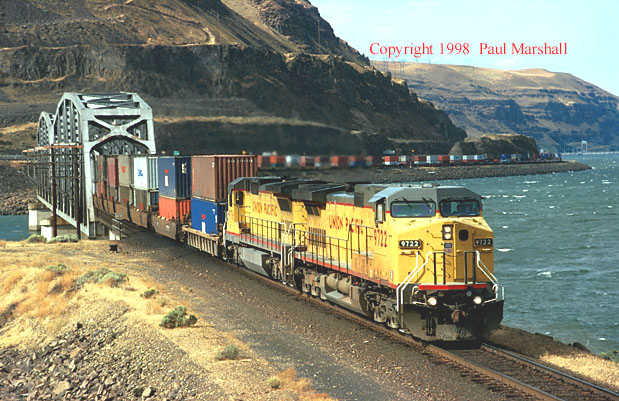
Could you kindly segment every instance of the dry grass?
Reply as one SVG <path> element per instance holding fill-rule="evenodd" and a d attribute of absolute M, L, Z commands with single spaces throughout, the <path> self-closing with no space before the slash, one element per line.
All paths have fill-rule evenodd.
<path fill-rule="evenodd" d="M 327 394 L 323 393 L 319 393 L 314 389 L 310 380 L 305 378 L 297 378 L 297 372 L 292 368 L 290 368 L 276 375 L 279 380 L 279 389 L 291 390 L 297 394 L 300 401 L 317 401 L 319 400 L 324 401 L 335 400 Z"/>
<path fill-rule="evenodd" d="M 7 242 L 4 240 L 0 240 L 0 248 L 6 248 Z"/>
<path fill-rule="evenodd" d="M 197 368 L 208 372 L 208 376 L 229 399 L 264 399 L 266 393 L 275 392 L 276 399 L 321 400 L 332 400 L 327 395 L 315 392 L 309 379 L 297 378 L 295 370 L 290 369 L 277 375 L 281 385 L 276 389 L 269 385 L 268 378 L 275 375 L 276 371 L 272 366 L 238 338 L 235 333 L 218 331 L 208 323 L 208 316 L 198 316 L 198 323 L 194 326 L 172 330 L 165 330 L 159 327 L 162 316 L 170 307 L 185 303 L 191 310 L 191 304 L 187 297 L 193 298 L 200 295 L 183 291 L 174 283 L 160 283 L 152 280 L 142 267 L 158 263 L 143 256 L 126 256 L 122 258 L 108 252 L 104 241 L 84 241 L 76 244 L 54 244 L 43 247 L 25 243 L 10 243 L 6 249 L 0 249 L 0 283 L 2 290 L 0 301 L 0 314 L 16 302 L 14 313 L 0 333 L 0 346 L 15 345 L 26 348 L 40 346 L 52 340 L 56 334 L 72 329 L 77 322 L 101 322 L 108 316 L 111 306 L 122 304 L 128 308 L 122 317 L 123 322 L 139 333 L 156 332 L 166 341 L 170 341 L 185 352 L 190 363 Z M 75 280 L 87 271 L 113 265 L 115 271 L 128 274 L 131 281 L 131 289 L 90 283 L 73 290 Z M 239 349 L 239 358 L 218 361 L 213 356 L 230 343 Z M 61 262 L 72 269 L 61 274 L 45 269 Z M 156 289 L 159 293 L 147 300 L 140 295 L 150 288 Z M 140 338 L 135 338 L 135 344 L 140 346 Z"/>
<path fill-rule="evenodd" d="M 532 334 L 523 330 L 506 327 L 502 327 L 492 335 L 491 341 L 532 358 L 536 358 L 544 362 L 597 382 L 619 391 L 619 364 L 604 359 L 596 355 L 582 351 L 573 347 L 554 340 L 547 336 Z"/>

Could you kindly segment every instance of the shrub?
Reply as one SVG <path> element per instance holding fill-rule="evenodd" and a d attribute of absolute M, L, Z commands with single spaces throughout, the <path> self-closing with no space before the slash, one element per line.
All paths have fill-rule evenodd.
<path fill-rule="evenodd" d="M 46 242 L 46 238 L 44 236 L 37 234 L 33 234 L 29 236 L 25 241 L 29 243 L 44 243 Z"/>
<path fill-rule="evenodd" d="M 152 297 L 157 294 L 158 294 L 158 291 L 155 289 L 150 288 L 150 289 L 144 291 L 140 296 L 147 299 Z"/>
<path fill-rule="evenodd" d="M 81 286 L 89 282 L 96 283 L 107 283 L 112 286 L 118 286 L 122 282 L 127 281 L 128 279 L 127 275 L 122 273 L 117 273 L 107 268 L 101 268 L 95 271 L 89 271 L 80 277 L 76 281 L 77 286 Z"/>
<path fill-rule="evenodd" d="M 272 376 L 268 378 L 267 383 L 271 388 L 275 389 L 279 388 L 281 383 L 279 378 L 275 376 Z"/>
<path fill-rule="evenodd" d="M 238 348 L 237 346 L 230 344 L 229 344 L 221 351 L 216 355 L 216 359 L 218 360 L 233 359 L 237 358 L 239 353 Z"/>
<path fill-rule="evenodd" d="M 167 328 L 172 328 L 188 326 L 195 324 L 197 321 L 197 317 L 193 315 L 187 316 L 186 311 L 186 307 L 182 306 L 177 306 L 175 309 L 167 313 L 162 319 L 160 326 Z"/>
<path fill-rule="evenodd" d="M 75 234 L 72 234 L 68 235 L 63 235 L 57 236 L 51 239 L 48 243 L 60 243 L 77 242 L 79 241 L 79 237 Z"/>
<path fill-rule="evenodd" d="M 610 351 L 602 353 L 599 355 L 604 359 L 606 359 L 615 362 L 619 363 L 619 350 L 610 350 Z"/>
<path fill-rule="evenodd" d="M 46 270 L 48 270 L 60 275 L 69 270 L 71 269 L 67 266 L 61 263 L 60 263 L 56 265 L 51 265 L 46 267 Z"/>

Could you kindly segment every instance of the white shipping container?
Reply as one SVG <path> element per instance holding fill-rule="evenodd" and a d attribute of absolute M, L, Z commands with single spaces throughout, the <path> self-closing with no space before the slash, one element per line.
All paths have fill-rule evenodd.
<path fill-rule="evenodd" d="M 141 190 L 158 190 L 158 157 L 133 157 L 133 188 Z"/>
<path fill-rule="evenodd" d="M 474 160 L 486 160 L 487 156 L 486 154 L 483 154 L 479 155 L 474 155 Z"/>
<path fill-rule="evenodd" d="M 296 167 L 300 165 L 300 161 L 301 157 L 298 155 L 287 155 L 285 159 L 286 159 L 286 166 L 291 167 Z"/>
<path fill-rule="evenodd" d="M 462 160 L 468 161 L 470 160 L 474 160 L 474 159 L 473 155 L 463 155 L 462 158 Z"/>

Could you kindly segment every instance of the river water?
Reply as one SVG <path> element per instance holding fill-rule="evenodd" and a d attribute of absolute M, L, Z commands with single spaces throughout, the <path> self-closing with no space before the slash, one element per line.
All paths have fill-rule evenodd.
<path fill-rule="evenodd" d="M 619 348 L 619 156 L 610 156 L 583 156 L 578 160 L 593 166 L 592 170 L 570 173 L 442 181 L 441 185 L 463 185 L 487 198 L 484 202 L 484 216 L 495 232 L 495 273 L 505 287 L 505 325 L 550 335 L 564 342 L 580 342 L 596 353 Z M 0 239 L 21 240 L 29 235 L 26 216 L 0 216 Z"/>
<path fill-rule="evenodd" d="M 589 165 L 594 169 L 580 172 L 494 178 L 440 181 L 441 185 L 463 185 L 487 198 L 484 202 L 484 216 L 495 232 L 495 270 L 497 277 L 505 287 L 505 325 L 546 334 L 564 342 L 580 342 L 594 352 L 601 352 L 619 348 L 619 155 L 580 156 L 576 159 Z"/>
<path fill-rule="evenodd" d="M 24 239 L 28 237 L 32 233 L 28 231 L 28 215 L 4 216 L 0 215 L 0 240 L 4 240 L 19 241 Z"/>

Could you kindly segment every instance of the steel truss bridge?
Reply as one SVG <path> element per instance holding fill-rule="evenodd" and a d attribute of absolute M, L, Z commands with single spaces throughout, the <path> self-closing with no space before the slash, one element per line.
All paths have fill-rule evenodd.
<path fill-rule="evenodd" d="M 95 192 L 95 176 L 96 166 L 95 159 L 97 155 L 142 154 L 154 154 L 156 150 L 152 111 L 149 105 L 136 93 L 121 92 L 88 94 L 76 93 L 64 93 L 57 106 L 54 114 L 42 112 L 39 119 L 37 133 L 37 147 L 24 152 L 28 157 L 26 168 L 27 175 L 36 182 L 38 200 L 52 211 L 53 236 L 57 235 L 56 226 L 58 216 L 75 227 L 78 234 L 83 234 L 90 238 L 106 234 L 106 229 L 97 219 L 93 199 Z"/>

